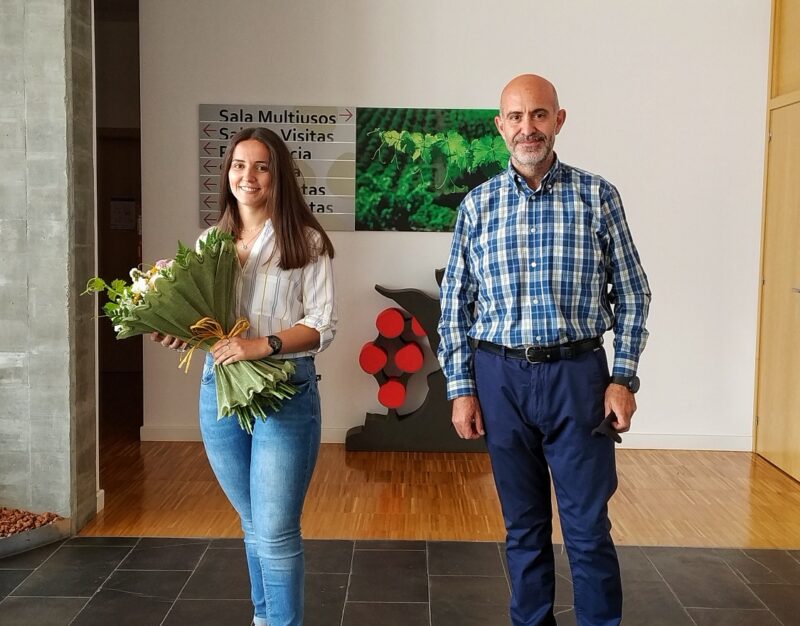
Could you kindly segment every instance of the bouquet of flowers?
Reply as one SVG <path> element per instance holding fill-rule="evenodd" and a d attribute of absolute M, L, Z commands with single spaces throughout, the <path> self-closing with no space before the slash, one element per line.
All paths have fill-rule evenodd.
<path fill-rule="evenodd" d="M 179 364 L 187 371 L 195 349 L 209 350 L 219 340 L 237 336 L 250 327 L 246 319 L 234 320 L 234 285 L 238 262 L 232 236 L 214 228 L 199 242 L 196 252 L 180 243 L 174 260 L 159 261 L 147 271 L 134 268 L 130 270 L 131 285 L 120 279 L 107 283 L 97 276 L 89 280 L 85 293 L 106 292 L 109 300 L 102 308 L 113 324 L 117 340 L 153 332 L 176 336 L 191 346 Z M 256 418 L 266 419 L 268 409 L 277 409 L 282 401 L 292 396 L 296 390 L 289 380 L 295 366 L 287 360 L 265 358 L 257 361 L 237 361 L 224 366 L 215 365 L 218 418 L 235 414 L 241 427 L 251 434 Z"/>

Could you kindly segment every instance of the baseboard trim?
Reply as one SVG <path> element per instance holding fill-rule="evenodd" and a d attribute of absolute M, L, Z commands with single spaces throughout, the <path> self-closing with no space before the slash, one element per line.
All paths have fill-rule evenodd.
<path fill-rule="evenodd" d="M 321 439 L 322 443 L 345 443 L 346 435 L 350 427 L 346 428 L 322 428 Z"/>
<path fill-rule="evenodd" d="M 630 449 L 663 449 L 686 450 L 731 451 L 745 451 L 749 452 L 753 450 L 753 436 L 721 435 L 671 434 L 637 433 L 633 432 L 622 434 L 623 443 L 619 448 Z"/>
<path fill-rule="evenodd" d="M 623 444 L 618 446 L 623 449 L 665 449 L 688 450 L 734 451 L 752 451 L 753 441 L 752 436 L 645 433 L 623 433 Z M 199 427 L 151 427 L 143 426 L 140 430 L 141 441 L 201 441 Z M 323 428 L 321 437 L 322 443 L 344 443 L 348 428 Z"/>
<path fill-rule="evenodd" d="M 140 439 L 143 441 L 201 441 L 200 431 L 198 426 L 187 427 L 183 426 L 169 427 L 154 427 L 142 426 L 140 429 Z"/>

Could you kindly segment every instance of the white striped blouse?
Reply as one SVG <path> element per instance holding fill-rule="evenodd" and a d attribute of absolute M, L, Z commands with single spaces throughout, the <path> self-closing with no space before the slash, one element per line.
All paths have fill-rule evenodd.
<path fill-rule="evenodd" d="M 261 232 L 250 246 L 250 253 L 237 278 L 236 294 L 237 317 L 245 317 L 250 323 L 250 327 L 243 336 L 249 338 L 261 337 L 276 334 L 298 324 L 316 329 L 320 335 L 320 346 L 307 351 L 275 355 L 279 358 L 292 358 L 315 354 L 327 348 L 335 334 L 337 318 L 331 258 L 326 254 L 320 255 L 306 266 L 285 271 L 279 267 L 275 233 L 271 220 L 267 220 Z M 315 234 L 314 241 L 318 241 L 319 236 Z"/>

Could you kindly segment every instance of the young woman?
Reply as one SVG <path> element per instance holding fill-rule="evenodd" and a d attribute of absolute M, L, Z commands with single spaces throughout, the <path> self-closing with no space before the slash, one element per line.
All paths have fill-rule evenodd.
<path fill-rule="evenodd" d="M 266 128 L 245 128 L 231 139 L 222 168 L 219 200 L 221 216 L 217 227 L 234 235 L 241 269 L 236 288 L 237 316 L 249 319 L 250 329 L 242 336 L 219 341 L 206 359 L 200 389 L 200 426 L 205 449 L 216 477 L 241 519 L 251 584 L 255 626 L 300 626 L 303 621 L 304 558 L 300 527 L 302 507 L 317 456 L 320 439 L 320 410 L 314 355 L 327 347 L 333 339 L 336 321 L 332 268 L 333 246 L 306 203 L 298 185 L 290 152 L 278 135 Z M 243 431 L 234 418 L 218 420 L 213 364 L 224 366 L 239 360 L 256 360 L 267 356 L 292 359 L 296 369 L 292 380 L 299 392 L 265 421 L 256 421 L 252 437 Z M 153 337 L 168 347 L 180 349 L 183 345 L 169 337 Z"/>

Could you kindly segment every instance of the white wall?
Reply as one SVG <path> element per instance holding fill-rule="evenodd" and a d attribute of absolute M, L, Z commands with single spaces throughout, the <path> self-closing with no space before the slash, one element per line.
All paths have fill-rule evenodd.
<path fill-rule="evenodd" d="M 540 2 L 507 0 L 500 11 L 484 0 L 322 1 L 234 0 L 140 0 L 144 259 L 156 259 L 172 253 L 177 238 L 190 242 L 197 234 L 197 104 L 224 103 L 422 107 L 496 107 L 502 85 L 519 73 L 536 71 L 555 82 L 569 117 L 556 145 L 561 160 L 604 175 L 619 187 L 654 295 L 649 322 L 651 339 L 639 369 L 643 384 L 633 431 L 626 438 L 626 446 L 662 448 L 750 449 L 751 443 L 770 3 L 756 0 L 591 1 Z M 372 290 L 375 282 L 391 287 L 416 287 L 434 293 L 433 268 L 444 265 L 451 235 L 427 233 L 333 233 L 341 325 L 336 342 L 317 360 L 322 379 L 324 441 L 343 441 L 347 428 L 362 423 L 365 411 L 379 411 L 374 379 L 358 369 L 359 346 L 376 336 L 374 317 L 391 303 Z M 174 356 L 149 344 L 145 349 L 145 439 L 197 438 L 196 405 L 199 359 L 189 377 L 178 372 Z"/>

